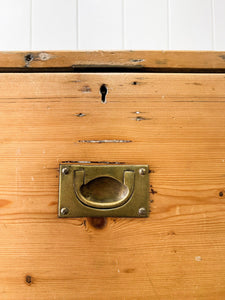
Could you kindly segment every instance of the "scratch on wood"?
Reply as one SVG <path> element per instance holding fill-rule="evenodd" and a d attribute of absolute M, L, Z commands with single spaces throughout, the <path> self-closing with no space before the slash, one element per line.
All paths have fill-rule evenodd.
<path fill-rule="evenodd" d="M 137 62 L 143 62 L 145 60 L 143 59 L 132 59 L 129 61 L 134 62 L 136 63 Z"/>
<path fill-rule="evenodd" d="M 88 86 L 84 86 L 79 90 L 82 91 L 84 93 L 90 93 L 91 92 L 91 88 Z"/>
<path fill-rule="evenodd" d="M 102 164 L 125 164 L 125 162 L 116 162 L 100 161 L 77 161 L 70 160 L 66 161 L 62 161 L 62 163 L 68 163 L 70 164 L 75 163 L 86 164 L 90 163 L 92 164 L 94 163 L 99 164 L 97 163 Z"/>
<path fill-rule="evenodd" d="M 56 201 L 52 201 L 47 205 L 50 206 L 54 206 L 58 204 L 58 202 Z"/>
<path fill-rule="evenodd" d="M 225 60 L 225 54 L 220 55 L 218 56 L 224 60 Z"/>
<path fill-rule="evenodd" d="M 164 60 L 158 60 L 154 61 L 157 63 L 155 64 L 162 65 L 166 65 L 168 61 L 167 59 L 162 59 Z"/>
<path fill-rule="evenodd" d="M 147 118 L 139 116 L 134 119 L 137 121 L 139 121 L 150 120 L 150 118 Z"/>
<path fill-rule="evenodd" d="M 187 85 L 191 85 L 202 86 L 202 84 L 197 82 L 192 82 L 194 83 L 184 83 Z"/>
<path fill-rule="evenodd" d="M 137 81 L 133 81 L 132 83 L 131 81 L 131 85 L 141 85 L 145 83 L 143 82 Z"/>
<path fill-rule="evenodd" d="M 74 115 L 78 117 L 82 117 L 86 116 L 86 114 L 81 113 L 75 114 Z"/>
<path fill-rule="evenodd" d="M 126 273 L 131 273 L 135 272 L 135 268 L 128 268 L 123 270 L 125 274 Z"/>
<path fill-rule="evenodd" d="M 134 114 L 139 114 L 144 113 L 140 111 L 136 111 L 134 112 L 130 112 Z"/>
<path fill-rule="evenodd" d="M 82 224 L 86 230 L 87 226 L 86 221 L 87 223 L 86 219 L 84 219 Z"/>
<path fill-rule="evenodd" d="M 130 143 L 133 141 L 129 140 L 109 140 L 105 139 L 107 140 L 79 140 L 78 143 Z"/>
<path fill-rule="evenodd" d="M 157 193 L 157 191 L 156 191 L 152 188 L 151 187 L 151 192 L 153 195 Z"/>

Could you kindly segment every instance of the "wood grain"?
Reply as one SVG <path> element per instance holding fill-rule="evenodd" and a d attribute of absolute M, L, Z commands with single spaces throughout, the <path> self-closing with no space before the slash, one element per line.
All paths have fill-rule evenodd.
<path fill-rule="evenodd" d="M 166 51 L 161 51 L 84 51 L 55 51 L 9 52 L 0 52 L 0 69 L 14 68 L 20 68 L 28 70 L 34 68 L 71 68 L 73 69 L 87 67 L 106 67 L 113 68 L 111 67 L 133 68 L 138 70 L 145 69 L 195 69 L 210 70 L 225 69 L 225 51 Z"/>
<path fill-rule="evenodd" d="M 93 74 L 59 73 L 19 74 L 0 74 L 0 156 L 1 160 L 0 185 L 0 299 L 195 299 L 225 299 L 225 123 L 224 74 Z M 57 219 L 58 184 L 58 164 L 66 161 L 115 162 L 131 164 L 149 164 L 151 171 L 150 182 L 151 216 L 146 219 L 122 219 L 92 220 L 84 218 L 78 219 Z M 104 83 L 108 87 L 107 103 L 101 103 L 100 86 Z M 117 144 L 116 140 L 132 141 Z M 90 143 L 94 140 L 102 143 Z"/>

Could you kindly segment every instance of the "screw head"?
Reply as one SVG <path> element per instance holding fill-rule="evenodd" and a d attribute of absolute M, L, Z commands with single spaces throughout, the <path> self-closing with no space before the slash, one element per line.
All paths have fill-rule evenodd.
<path fill-rule="evenodd" d="M 139 215 L 144 216 L 145 216 L 147 211 L 146 212 L 146 208 L 142 207 L 140 209 L 139 207 L 138 213 Z"/>
<path fill-rule="evenodd" d="M 61 214 L 63 215 L 67 215 L 69 213 L 69 209 L 64 207 L 65 208 L 61 208 Z"/>
<path fill-rule="evenodd" d="M 69 169 L 67 168 L 63 168 L 62 171 L 63 174 L 66 175 L 69 173 Z"/>
<path fill-rule="evenodd" d="M 144 168 L 140 168 L 139 171 L 140 176 L 141 175 L 145 175 L 146 173 L 146 169 Z"/>

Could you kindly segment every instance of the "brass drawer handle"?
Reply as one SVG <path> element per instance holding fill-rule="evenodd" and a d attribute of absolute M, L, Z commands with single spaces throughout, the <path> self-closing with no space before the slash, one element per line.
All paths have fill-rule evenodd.
<path fill-rule="evenodd" d="M 149 216 L 149 169 L 148 165 L 107 164 L 103 165 L 73 164 L 68 163 L 60 165 L 59 170 L 59 193 L 58 216 L 62 218 L 87 217 L 138 217 L 143 218 Z"/>
<path fill-rule="evenodd" d="M 90 207 L 101 209 L 107 209 L 116 208 L 121 206 L 128 202 L 133 192 L 134 188 L 134 171 L 124 171 L 123 182 L 121 182 L 113 177 L 109 176 L 103 176 L 97 177 L 88 182 L 89 183 L 84 184 L 85 180 L 85 174 L 84 170 L 75 170 L 74 173 L 74 187 L 75 193 L 79 201 L 86 205 Z"/>

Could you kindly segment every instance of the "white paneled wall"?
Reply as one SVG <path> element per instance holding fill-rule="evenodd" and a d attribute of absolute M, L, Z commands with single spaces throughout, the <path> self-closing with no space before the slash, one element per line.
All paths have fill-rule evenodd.
<path fill-rule="evenodd" d="M 220 50 L 225 50 L 225 0 L 214 0 L 213 3 L 213 17 L 214 15 L 213 22 L 213 27 L 215 28 L 214 41 L 215 49 Z"/>
<path fill-rule="evenodd" d="M 15 0 L 0 0 L 0 50 L 14 50 L 14 49 L 18 50 L 29 49 L 31 45 L 30 43 L 31 35 L 31 4 L 30 0 L 21 0 L 23 1 Z"/>
<path fill-rule="evenodd" d="M 105 49 L 103 50 L 112 49 L 118 49 L 122 48 L 123 38 L 123 33 L 122 26 L 123 28 L 122 2 L 121 0 L 79 0 L 78 3 L 78 45 L 79 49 Z"/>
<path fill-rule="evenodd" d="M 93 50 L 97 49 L 112 50 L 128 49 L 151 50 L 225 50 L 225 0 L 0 0 L 0 50 Z"/>
<path fill-rule="evenodd" d="M 61 50 L 66 49 L 77 49 L 77 24 L 76 20 L 77 16 L 77 8 L 76 1 L 72 0 L 32 0 L 31 3 L 32 10 L 31 15 L 31 25 L 32 30 L 31 39 L 31 46 L 33 50 L 44 49 L 48 50 L 55 49 Z"/>
<path fill-rule="evenodd" d="M 169 45 L 172 49 L 185 50 L 196 50 L 200 49 L 204 50 L 208 50 L 213 48 L 213 33 L 212 4 L 212 0 L 170 0 L 169 10 L 170 26 L 170 38 Z"/>
<path fill-rule="evenodd" d="M 168 0 L 125 0 L 124 3 L 124 47 L 127 49 L 168 49 Z"/>

